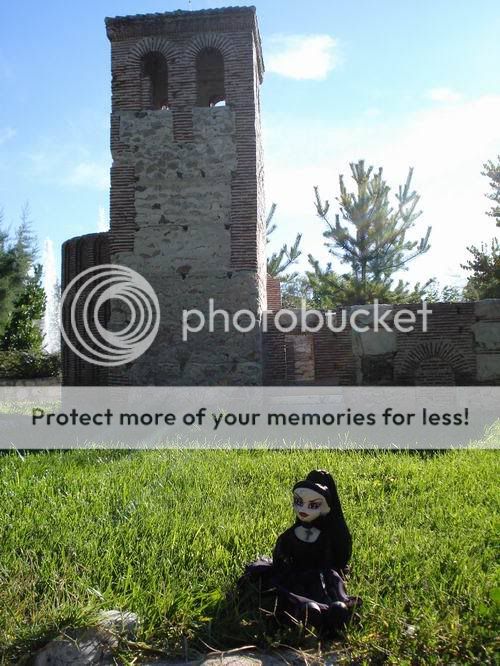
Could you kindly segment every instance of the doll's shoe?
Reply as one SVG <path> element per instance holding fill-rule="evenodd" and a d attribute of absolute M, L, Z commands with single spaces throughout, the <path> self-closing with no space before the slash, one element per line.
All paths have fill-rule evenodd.
<path fill-rule="evenodd" d="M 293 594 L 288 594 L 279 596 L 278 609 L 278 615 L 288 623 L 296 624 L 301 623 L 305 625 L 310 624 L 317 627 L 321 624 L 322 610 L 321 604 L 301 597 Z"/>
<path fill-rule="evenodd" d="M 340 601 L 336 601 L 331 604 L 328 611 L 327 622 L 326 621 L 327 626 L 331 629 L 339 629 L 344 627 L 347 623 L 349 619 L 350 615 L 349 609 L 345 603 Z"/>

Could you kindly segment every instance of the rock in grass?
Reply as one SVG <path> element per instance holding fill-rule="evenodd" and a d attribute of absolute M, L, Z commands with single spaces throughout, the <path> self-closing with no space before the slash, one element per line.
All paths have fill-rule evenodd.
<path fill-rule="evenodd" d="M 103 611 L 99 618 L 99 626 L 110 630 L 119 634 L 120 635 L 132 640 L 136 638 L 137 629 L 139 624 L 139 618 L 135 613 L 128 611 L 123 612 L 118 610 L 111 610 L 107 611 Z"/>
<path fill-rule="evenodd" d="M 113 664 L 113 652 L 118 646 L 120 637 L 134 638 L 138 624 L 138 617 L 134 613 L 115 610 L 102 612 L 97 626 L 88 628 L 72 629 L 48 643 L 36 656 L 33 662 L 34 666 L 89 666 L 99 664 Z"/>
<path fill-rule="evenodd" d="M 335 652 L 321 655 L 315 655 L 305 652 L 289 650 L 278 650 L 271 653 L 240 651 L 226 653 L 221 652 L 216 656 L 212 653 L 193 661 L 176 661 L 174 660 L 143 663 L 143 666 L 287 666 L 333 666 L 338 663 L 338 656 Z"/>
<path fill-rule="evenodd" d="M 70 630 L 65 634 L 49 642 L 36 656 L 34 660 L 34 666 L 86 666 L 98 664 L 112 663 L 113 650 L 118 646 L 118 640 L 111 631 L 97 627 L 88 629 Z"/>

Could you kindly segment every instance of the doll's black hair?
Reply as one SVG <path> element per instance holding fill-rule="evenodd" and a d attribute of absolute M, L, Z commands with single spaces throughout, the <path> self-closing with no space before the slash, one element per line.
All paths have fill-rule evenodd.
<path fill-rule="evenodd" d="M 329 505 L 333 514 L 343 516 L 340 500 L 335 482 L 331 474 L 323 470 L 312 470 L 305 479 L 309 481 L 327 487 L 330 500 Z"/>

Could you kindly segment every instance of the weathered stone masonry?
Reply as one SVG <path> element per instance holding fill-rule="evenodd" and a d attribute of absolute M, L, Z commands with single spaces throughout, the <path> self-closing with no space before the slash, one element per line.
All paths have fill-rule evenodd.
<path fill-rule="evenodd" d="M 258 384 L 262 382 L 262 346 L 259 326 L 252 333 L 227 335 L 223 331 L 194 335 L 187 343 L 180 340 L 182 309 L 199 308 L 206 313 L 210 297 L 217 307 L 233 312 L 242 307 L 250 310 L 260 319 L 265 303 L 264 223 L 260 201 L 260 138 L 258 122 L 258 94 L 263 71 L 260 42 L 254 9 L 234 9 L 218 11 L 190 12 L 108 19 L 105 23 L 112 46 L 112 196 L 110 246 L 112 261 L 133 267 L 151 283 L 161 302 L 161 327 L 153 346 L 129 368 L 110 369 L 110 383 L 157 384 Z M 222 58 L 225 107 L 197 107 L 199 60 L 208 47 Z M 168 71 L 168 109 L 146 111 L 141 59 L 152 51 L 164 55 Z M 217 80 L 214 93 L 221 91 Z M 133 191 L 134 206 L 129 205 Z"/>
<path fill-rule="evenodd" d="M 133 268 L 150 282 L 160 300 L 161 328 L 150 350 L 129 365 L 85 374 L 95 383 L 168 385 L 173 384 L 261 384 L 263 367 L 261 326 L 248 333 L 200 333 L 185 342 L 181 338 L 182 309 L 197 308 L 206 313 L 209 301 L 231 313 L 240 309 L 249 309 L 259 321 L 266 306 L 265 233 L 259 90 L 264 70 L 255 8 L 229 8 L 218 10 L 156 14 L 106 19 L 107 34 L 111 42 L 112 80 L 111 147 L 112 153 L 109 248 L 109 261 Z M 64 381 L 69 384 L 85 383 L 75 369 L 86 362 L 76 362 L 68 348 L 62 350 L 68 360 Z M 108 328 L 120 330 L 128 320 L 119 302 L 111 302 Z M 63 247 L 63 264 L 71 246 L 80 241 L 73 239 Z M 63 273 L 69 280 L 74 273 L 66 266 Z M 225 99 L 225 106 L 208 106 L 220 100 Z"/>
<path fill-rule="evenodd" d="M 448 303 L 431 303 L 427 331 L 422 331 L 422 319 L 417 316 L 414 330 L 408 332 L 396 331 L 392 325 L 395 314 L 402 309 L 418 312 L 422 304 L 380 305 L 380 311 L 389 310 L 390 314 L 384 321 L 394 330 L 373 330 L 373 305 L 347 307 L 347 323 L 352 309 L 369 310 L 371 314 L 359 316 L 356 323 L 369 329 L 363 332 L 354 331 L 348 324 L 342 331 L 333 332 L 325 326 L 316 332 L 301 332 L 301 311 L 296 311 L 299 323 L 294 331 L 284 334 L 271 324 L 265 337 L 266 361 L 264 383 L 274 385 L 299 384 L 316 384 L 348 386 L 359 385 L 417 386 L 428 385 L 444 386 L 457 385 L 500 385 L 500 298 L 474 302 Z M 312 313 L 307 316 L 307 326 L 314 328 L 318 318 Z M 339 310 L 332 321 L 337 328 L 342 320 L 342 314 Z M 276 313 L 280 308 L 280 303 L 275 299 L 272 308 Z M 287 325 L 286 315 L 281 323 Z"/>

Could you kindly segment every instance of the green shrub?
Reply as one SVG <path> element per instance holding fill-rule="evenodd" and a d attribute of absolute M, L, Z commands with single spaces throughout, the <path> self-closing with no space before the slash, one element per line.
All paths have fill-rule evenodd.
<path fill-rule="evenodd" d="M 36 353 L 24 351 L 10 350 L 10 351 L 0 351 L 0 379 L 27 379 L 45 377 L 53 377 L 59 375 L 61 371 L 61 357 L 59 352 L 50 354 L 44 353 Z"/>

